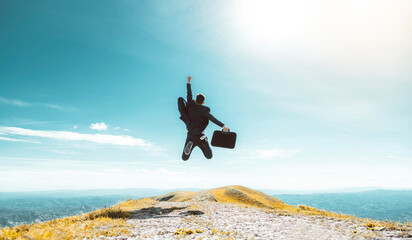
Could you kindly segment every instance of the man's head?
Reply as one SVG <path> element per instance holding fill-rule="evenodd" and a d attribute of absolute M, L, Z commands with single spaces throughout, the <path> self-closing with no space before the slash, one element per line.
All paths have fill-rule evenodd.
<path fill-rule="evenodd" d="M 204 103 L 205 97 L 204 95 L 200 93 L 200 94 L 197 95 L 196 100 L 195 99 L 196 104 L 201 105 L 205 104 Z"/>

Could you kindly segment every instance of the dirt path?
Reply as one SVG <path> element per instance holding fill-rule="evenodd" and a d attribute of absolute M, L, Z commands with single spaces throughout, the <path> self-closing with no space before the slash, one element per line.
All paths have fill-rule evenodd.
<path fill-rule="evenodd" d="M 268 213 L 256 208 L 245 208 L 230 204 L 214 203 L 190 203 L 161 202 L 150 208 L 139 210 L 129 222 L 134 226 L 132 230 L 132 236 L 127 239 L 140 239 L 144 238 L 151 239 L 250 239 L 352 239 L 355 226 L 349 222 L 325 220 L 302 216 L 282 216 L 275 213 Z M 125 239 L 122 237 L 114 237 L 113 239 Z"/>

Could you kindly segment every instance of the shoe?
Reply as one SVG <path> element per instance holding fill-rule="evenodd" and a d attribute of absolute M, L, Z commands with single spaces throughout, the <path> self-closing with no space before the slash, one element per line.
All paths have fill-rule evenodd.
<path fill-rule="evenodd" d="M 193 142 L 191 141 L 189 141 L 186 145 L 184 149 L 184 153 L 187 155 L 189 155 L 191 152 L 193 146 Z"/>

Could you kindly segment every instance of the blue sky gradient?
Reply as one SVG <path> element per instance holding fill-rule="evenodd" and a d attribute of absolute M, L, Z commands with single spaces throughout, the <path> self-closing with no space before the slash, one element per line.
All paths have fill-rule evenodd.
<path fill-rule="evenodd" d="M 69 189 L 151 187 L 157 188 L 210 187 L 238 184 L 260 189 L 315 190 L 372 186 L 388 188 L 412 188 L 412 110 L 412 3 L 408 1 L 270 1 L 48 1 L 18 1 L 0 1 L 0 191 L 23 191 Z M 186 95 L 186 77 L 191 74 L 194 93 L 206 94 L 206 103 L 212 110 L 212 114 L 239 135 L 235 150 L 213 148 L 214 158 L 208 161 L 197 148 L 187 163 L 180 159 L 186 132 L 177 112 L 176 98 Z M 206 132 L 209 137 L 220 128 L 211 122 Z M 103 123 L 100 130 L 91 128 L 95 123 Z"/>

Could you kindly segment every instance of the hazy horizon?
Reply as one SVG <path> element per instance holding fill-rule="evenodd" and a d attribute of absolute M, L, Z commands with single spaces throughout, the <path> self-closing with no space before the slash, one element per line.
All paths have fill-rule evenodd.
<path fill-rule="evenodd" d="M 0 194 L 6 194 L 17 193 L 15 194 L 25 193 L 40 194 L 64 192 L 71 193 L 75 192 L 82 193 L 86 194 L 91 192 L 94 194 L 98 193 L 100 194 L 112 192 L 116 193 L 124 193 L 132 191 L 140 190 L 151 191 L 168 192 L 173 191 L 198 191 L 205 190 L 205 188 L 187 188 L 181 187 L 183 188 L 109 188 L 87 189 L 52 189 L 48 190 L 28 191 L 0 191 Z M 370 186 L 366 186 L 364 187 L 345 188 L 325 189 L 300 190 L 278 189 L 254 189 L 271 195 L 276 194 L 304 194 L 341 193 L 354 193 L 358 192 L 381 191 L 412 191 L 412 188 L 382 188 Z M 132 194 L 139 194 L 139 192 L 135 192 Z M 224 185 L 219 187 L 225 187 Z"/>

